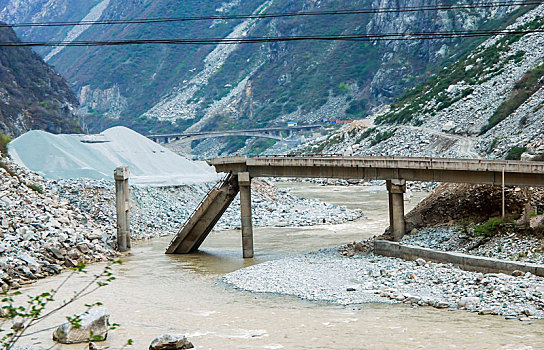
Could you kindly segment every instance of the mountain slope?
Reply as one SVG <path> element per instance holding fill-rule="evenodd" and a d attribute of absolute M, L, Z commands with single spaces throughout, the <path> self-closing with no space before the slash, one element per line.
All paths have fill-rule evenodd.
<path fill-rule="evenodd" d="M 73 112 L 79 103 L 66 81 L 50 67 L 35 53 L 28 48 L 6 47 L 0 47 L 0 132 L 13 138 L 31 129 L 41 129 L 55 133 L 80 131 L 78 121 Z M 11 28 L 0 28 L 0 42 L 14 42 L 19 40 Z"/>
<path fill-rule="evenodd" d="M 544 154 L 544 33 L 535 33 L 523 35 L 497 36 L 490 39 L 419 86 L 409 91 L 391 106 L 391 110 L 376 117 L 377 128 L 351 128 L 303 151 L 345 152 L 348 148 L 356 154 L 379 154 L 440 157 L 447 156 L 470 158 L 483 157 L 516 159 L 524 152 L 536 154 Z M 544 26 L 544 6 L 542 5 L 516 20 L 508 29 L 523 30 Z"/>
<path fill-rule="evenodd" d="M 141 132 L 229 128 L 264 126 L 291 120 L 306 122 L 318 120 L 322 117 L 348 119 L 365 117 L 374 108 L 389 102 L 442 66 L 465 53 L 479 43 L 476 39 L 447 39 L 431 41 L 358 43 L 350 42 L 319 42 L 273 43 L 226 46 L 155 46 L 149 45 L 125 47 L 66 48 L 51 56 L 49 61 L 69 80 L 82 103 L 86 121 L 91 129 L 98 130 L 111 125 L 124 124 Z M 80 32 L 77 40 L 108 40 L 113 39 L 266 36 L 400 32 L 409 31 L 465 30 L 480 28 L 496 28 L 522 14 L 524 10 L 513 7 L 502 7 L 497 9 L 475 9 L 348 16 L 298 17 L 282 19 L 225 20 L 118 26 L 94 26 Z M 101 6 L 100 18 L 114 19 L 232 14 L 266 13 L 388 7 L 414 7 L 430 4 L 424 0 L 331 0 L 294 2 L 286 0 L 210 1 L 136 0 L 132 1 L 110 0 L 94 1 L 83 10 L 72 9 L 75 1 L 59 0 L 54 3 L 65 11 L 50 11 L 47 0 L 32 0 L 27 7 L 23 1 L 18 1 L 18 11 L 11 11 L 13 20 L 21 21 L 17 13 L 25 14 L 24 20 L 60 20 L 68 15 L 82 19 Z M 37 28 L 20 32 L 27 40 L 75 38 L 68 35 L 69 28 L 46 33 Z M 458 3 L 477 4 L 485 2 L 481 0 L 463 0 Z M 52 49 L 40 51 L 43 56 L 50 55 Z M 0 17 L 6 13 L 0 7 Z"/>

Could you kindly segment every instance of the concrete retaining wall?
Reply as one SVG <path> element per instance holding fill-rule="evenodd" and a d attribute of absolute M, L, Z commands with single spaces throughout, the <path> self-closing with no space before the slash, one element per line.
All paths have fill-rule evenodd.
<path fill-rule="evenodd" d="M 544 277 L 544 265 L 540 265 L 502 260 L 491 258 L 475 256 L 460 253 L 437 251 L 432 249 L 400 244 L 396 242 L 377 240 L 374 243 L 374 253 L 378 255 L 401 258 L 407 260 L 415 260 L 419 258 L 429 261 L 448 264 L 448 262 L 465 270 L 486 273 L 503 273 L 510 274 L 516 270 L 531 273 L 538 276 Z"/>

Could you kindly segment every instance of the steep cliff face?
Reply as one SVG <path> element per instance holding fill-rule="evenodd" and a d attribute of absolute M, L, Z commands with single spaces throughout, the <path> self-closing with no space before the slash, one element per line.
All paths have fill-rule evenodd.
<path fill-rule="evenodd" d="M 65 132 L 75 132 L 80 131 L 78 121 L 74 114 L 78 102 L 68 83 L 49 66 L 35 53 L 28 48 L 0 47 L 0 132 L 13 138 L 31 129 L 41 129 L 56 133 Z M 0 42 L 13 42 L 19 40 L 11 28 L 0 28 Z"/>
<path fill-rule="evenodd" d="M 391 102 L 405 91 L 480 43 L 477 39 L 446 39 L 430 41 L 383 42 L 308 42 L 213 46 L 150 46 L 83 48 L 66 48 L 47 58 L 70 81 L 77 94 L 82 97 L 83 113 L 88 124 L 96 129 L 114 124 L 125 124 L 143 132 L 194 129 L 229 128 L 264 126 L 289 120 L 312 121 L 322 118 L 361 118 L 380 105 Z M 49 39 L 102 40 L 140 38 L 196 38 L 256 36 L 286 36 L 299 35 L 404 32 L 496 28 L 518 17 L 525 11 L 514 7 L 502 7 L 493 9 L 477 9 L 360 15 L 214 21 L 112 26 L 94 26 L 70 35 L 71 27 L 54 33 L 45 33 L 38 28 L 20 32 L 27 39 L 42 38 L 49 35 Z M 49 10 L 49 1 L 31 0 L 27 6 L 21 1 L 12 13 L 24 13 L 29 21 L 58 19 L 69 13 L 80 20 L 89 16 L 112 19 L 155 17 L 195 16 L 207 14 L 240 14 L 394 7 L 415 7 L 430 4 L 424 0 L 307 0 L 296 2 L 285 0 L 211 1 L 135 0 L 131 1 L 111 0 L 94 1 L 83 10 L 68 10 L 73 2 L 62 0 L 56 6 L 64 6 L 66 12 Z M 461 0 L 462 4 L 480 4 L 485 0 Z M 9 17 L 21 22 L 15 14 Z M 6 13 L 6 4 L 0 14 Z"/>

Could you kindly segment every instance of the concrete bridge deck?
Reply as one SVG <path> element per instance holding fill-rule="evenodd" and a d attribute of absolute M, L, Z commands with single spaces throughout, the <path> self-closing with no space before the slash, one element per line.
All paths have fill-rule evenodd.
<path fill-rule="evenodd" d="M 399 241 L 405 233 L 404 206 L 404 194 L 406 190 L 406 181 L 426 181 L 496 185 L 507 186 L 525 186 L 544 187 L 544 162 L 534 162 L 467 159 L 390 157 L 347 157 L 327 155 L 318 155 L 314 156 L 284 156 L 228 157 L 212 159 L 208 163 L 214 166 L 217 172 L 231 173 L 231 187 L 236 187 L 240 192 L 242 219 L 242 241 L 244 257 L 253 257 L 253 233 L 251 215 L 251 177 L 288 177 L 354 179 L 385 180 L 389 196 L 390 226 L 394 241 Z M 169 253 L 182 252 L 183 239 L 176 237 L 169 248 Z M 209 231 L 202 230 L 191 234 L 200 244 Z M 218 221 L 216 213 L 212 210 L 206 215 Z M 198 226 L 211 227 L 206 223 Z M 208 220 L 205 215 L 201 220 Z"/>
<path fill-rule="evenodd" d="M 213 159 L 207 162 L 214 166 L 218 172 L 249 172 L 251 177 L 293 177 L 316 178 L 358 179 L 381 180 L 401 179 L 412 181 L 445 182 L 479 184 L 503 185 L 502 176 L 504 171 L 504 185 L 531 186 L 544 186 L 544 162 L 527 162 L 519 161 L 431 158 L 389 157 L 357 157 L 327 156 L 271 156 L 249 157 L 245 156 L 227 157 Z"/>

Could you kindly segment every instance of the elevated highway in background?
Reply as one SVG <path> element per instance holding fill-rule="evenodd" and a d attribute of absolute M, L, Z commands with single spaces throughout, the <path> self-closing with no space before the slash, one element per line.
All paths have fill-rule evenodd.
<path fill-rule="evenodd" d="M 308 131 L 322 128 L 322 125 L 298 125 L 296 126 L 272 127 L 267 128 L 232 130 L 210 131 L 187 132 L 181 133 L 147 135 L 146 137 L 157 143 L 168 143 L 173 141 L 190 142 L 195 140 L 218 137 L 239 136 L 266 138 L 280 140 L 284 139 L 283 134 L 287 132 L 287 136 L 291 136 L 295 132 Z"/>
<path fill-rule="evenodd" d="M 251 179 L 257 177 L 281 177 L 385 180 L 389 196 L 390 225 L 392 237 L 395 241 L 400 241 L 405 233 L 406 227 L 404 216 L 404 194 L 406 190 L 406 181 L 443 182 L 476 184 L 499 185 L 503 186 L 503 214 L 504 212 L 504 186 L 525 186 L 544 187 L 544 162 L 507 161 L 501 160 L 389 157 L 349 157 L 330 155 L 315 155 L 311 156 L 239 156 L 212 159 L 208 163 L 216 168 L 217 172 L 229 174 L 208 195 L 201 203 L 167 249 L 167 253 L 188 253 L 196 251 L 235 197 L 240 192 L 241 209 L 243 257 L 248 258 L 253 257 L 253 235 L 251 213 Z"/>

